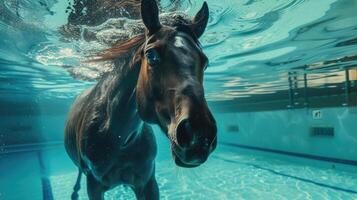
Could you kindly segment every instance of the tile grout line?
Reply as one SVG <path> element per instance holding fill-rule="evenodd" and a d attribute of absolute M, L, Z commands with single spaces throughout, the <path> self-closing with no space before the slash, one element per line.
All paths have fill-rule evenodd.
<path fill-rule="evenodd" d="M 342 164 L 354 166 L 357 166 L 357 161 L 355 160 L 351 160 L 335 158 L 322 156 L 315 155 L 302 153 L 298 153 L 280 150 L 266 148 L 260 147 L 251 146 L 247 145 L 238 144 L 226 142 L 220 142 L 220 144 L 227 146 L 229 146 L 239 148 L 252 150 L 266 152 L 284 155 L 290 156 L 297 157 L 314 160 L 329 162 Z"/>
<path fill-rule="evenodd" d="M 37 154 L 38 158 L 40 167 L 41 181 L 43 197 L 43 200 L 54 200 L 51 183 L 47 175 L 46 170 L 45 164 L 43 158 L 41 150 L 40 152 L 39 150 Z"/>
<path fill-rule="evenodd" d="M 276 175 L 284 176 L 285 177 L 290 178 L 301 181 L 307 183 L 313 184 L 322 187 L 327 188 L 344 192 L 352 194 L 357 195 L 357 191 L 351 189 L 347 189 L 335 186 L 322 183 L 318 182 L 308 179 L 292 175 L 287 174 L 280 172 L 274 170 L 269 168 L 258 166 L 260 165 L 245 163 L 241 162 L 227 159 L 219 156 L 213 156 L 216 158 L 223 161 L 237 164 L 241 164 L 251 166 L 255 168 L 267 171 Z"/>

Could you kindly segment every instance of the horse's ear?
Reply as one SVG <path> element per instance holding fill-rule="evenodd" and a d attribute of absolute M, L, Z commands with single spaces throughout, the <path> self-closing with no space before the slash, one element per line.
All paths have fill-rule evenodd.
<path fill-rule="evenodd" d="M 193 31 L 197 37 L 198 38 L 203 34 L 207 25 L 209 16 L 209 11 L 208 6 L 206 2 L 204 2 L 201 8 L 195 16 L 192 21 L 191 27 Z"/>
<path fill-rule="evenodd" d="M 144 24 L 147 29 L 148 29 L 149 33 L 149 34 L 153 34 L 161 28 L 161 25 L 159 19 L 159 10 L 156 0 L 141 0 L 141 16 Z"/>

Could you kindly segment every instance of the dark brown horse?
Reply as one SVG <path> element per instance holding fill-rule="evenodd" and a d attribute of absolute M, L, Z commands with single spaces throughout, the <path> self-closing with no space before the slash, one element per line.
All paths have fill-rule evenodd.
<path fill-rule="evenodd" d="M 68 117 L 65 132 L 65 146 L 68 154 L 79 169 L 79 173 L 72 197 L 77 200 L 82 172 L 86 175 L 88 195 L 90 199 L 104 199 L 104 192 L 120 184 L 129 185 L 135 192 L 137 199 L 159 199 L 159 192 L 155 177 L 155 168 L 156 144 L 154 135 L 150 126 L 146 123 L 158 124 L 168 137 L 170 141 L 172 155 L 177 165 L 183 167 L 197 167 L 206 161 L 209 155 L 216 148 L 216 124 L 204 98 L 203 79 L 203 73 L 208 61 L 199 44 L 198 39 L 204 32 L 208 19 L 208 7 L 205 2 L 192 21 L 171 26 L 161 25 L 158 16 L 158 8 L 155 0 L 143 0 L 141 6 L 142 19 L 147 30 L 144 35 L 140 35 L 109 50 L 102 55 L 102 59 L 121 57 L 126 59 L 119 61 L 115 70 L 104 77 L 94 86 L 77 97 Z"/>

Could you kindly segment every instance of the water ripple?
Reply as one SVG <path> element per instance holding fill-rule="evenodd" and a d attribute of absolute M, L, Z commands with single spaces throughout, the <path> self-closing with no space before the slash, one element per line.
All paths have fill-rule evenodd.
<path fill-rule="evenodd" d="M 200 40 L 210 60 L 205 79 L 207 99 L 215 101 L 220 100 L 226 100 L 258 94 L 265 94 L 288 89 L 288 73 L 293 71 L 299 74 L 309 73 L 310 87 L 324 87 L 327 79 L 332 84 L 341 82 L 341 71 L 347 68 L 352 68 L 356 66 L 357 25 L 356 18 L 357 0 L 330 0 L 318 1 L 296 0 L 279 0 L 273 1 L 251 0 L 238 1 L 230 0 L 209 0 L 210 16 L 208 27 L 204 35 Z M 67 16 L 65 12 L 66 2 L 59 2 L 54 0 L 40 1 L 23 1 L 5 0 L 0 2 L 0 66 L 0 83 L 12 82 L 0 87 L 0 92 L 4 95 L 7 91 L 32 90 L 46 94 L 72 96 L 82 89 L 93 83 L 100 73 L 102 68 L 81 63 L 82 59 L 95 49 L 105 48 L 102 44 L 87 40 L 79 35 L 76 39 L 65 39 L 58 31 L 61 26 L 66 23 Z M 202 5 L 203 0 L 194 1 L 190 0 L 173 1 L 163 0 L 161 6 L 164 11 L 181 10 L 193 16 Z M 73 73 L 84 80 L 72 80 Z M 24 80 L 15 81 L 20 78 Z"/>

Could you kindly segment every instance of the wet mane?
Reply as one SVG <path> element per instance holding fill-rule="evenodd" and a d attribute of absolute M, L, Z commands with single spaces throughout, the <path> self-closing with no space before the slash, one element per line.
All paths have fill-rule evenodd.
<path fill-rule="evenodd" d="M 87 62 L 98 62 L 107 61 L 114 62 L 115 68 L 119 68 L 122 74 L 125 74 L 126 70 L 132 68 L 132 66 L 140 61 L 142 57 L 142 49 L 146 38 L 145 35 L 145 30 L 141 29 L 136 35 L 128 39 L 118 42 L 112 46 L 96 54 L 87 60 Z M 195 43 L 200 46 L 198 39 L 189 26 L 190 20 L 183 14 L 174 14 L 170 13 L 165 16 L 164 14 L 161 19 L 163 22 L 163 24 L 174 28 L 180 32 L 184 32 L 192 37 Z M 117 69 L 113 71 L 118 71 Z"/>
<path fill-rule="evenodd" d="M 93 59 L 95 61 L 107 61 L 112 60 L 123 57 L 129 53 L 130 53 L 135 49 L 139 48 L 144 42 L 145 40 L 145 36 L 144 34 L 140 34 L 122 42 L 117 43 L 117 44 L 112 47 L 105 50 L 97 55 L 97 58 Z M 137 60 L 139 52 L 136 52 L 133 58 L 133 60 Z"/>
<path fill-rule="evenodd" d="M 97 61 L 108 61 L 123 57 L 129 53 L 131 53 L 133 49 L 136 49 L 142 45 L 145 41 L 145 34 L 140 34 L 133 37 L 122 42 L 120 42 L 109 48 L 99 53 L 95 59 L 92 60 Z M 196 43 L 200 46 L 201 46 L 196 36 L 189 27 L 188 25 L 181 23 L 179 24 L 175 24 L 176 30 L 181 32 L 185 32 L 187 34 L 191 36 L 195 43 Z M 136 61 L 140 52 L 137 51 L 132 59 Z"/>

